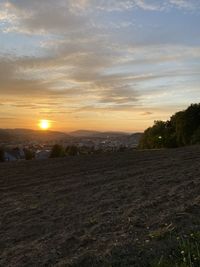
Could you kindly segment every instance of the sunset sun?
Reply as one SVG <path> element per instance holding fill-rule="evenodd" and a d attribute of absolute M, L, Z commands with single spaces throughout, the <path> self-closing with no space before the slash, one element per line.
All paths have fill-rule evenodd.
<path fill-rule="evenodd" d="M 47 120 L 40 120 L 39 125 L 39 126 L 42 130 L 46 130 L 50 128 L 50 122 Z"/>

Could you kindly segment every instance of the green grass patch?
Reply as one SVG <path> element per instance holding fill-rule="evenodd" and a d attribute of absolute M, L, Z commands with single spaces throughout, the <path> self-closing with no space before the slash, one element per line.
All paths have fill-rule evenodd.
<path fill-rule="evenodd" d="M 155 230 L 150 232 L 149 235 L 150 238 L 153 239 L 159 240 L 163 239 L 172 234 L 172 233 L 175 229 L 175 227 L 171 224 L 167 225 L 163 226 L 165 227 L 161 227 Z"/>
<path fill-rule="evenodd" d="M 200 265 L 200 232 L 195 232 L 197 233 L 192 233 L 188 235 L 185 235 L 177 237 L 177 249 L 173 251 L 173 253 L 167 257 L 163 257 L 163 256 L 159 259 L 153 262 L 150 266 L 153 267 L 199 267 Z"/>

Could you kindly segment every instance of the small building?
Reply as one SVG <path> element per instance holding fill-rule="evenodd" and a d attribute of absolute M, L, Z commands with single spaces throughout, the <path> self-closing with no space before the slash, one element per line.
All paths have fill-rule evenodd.
<path fill-rule="evenodd" d="M 24 160 L 25 158 L 25 154 L 23 150 L 24 149 L 16 148 L 12 148 L 14 149 L 9 149 L 5 150 L 4 157 L 6 162 L 7 161 L 11 161 Z"/>
<path fill-rule="evenodd" d="M 35 158 L 38 159 L 48 159 L 50 155 L 50 150 L 37 150 L 35 154 Z"/>
<path fill-rule="evenodd" d="M 5 161 L 16 161 L 17 160 L 16 156 L 11 153 L 6 151 L 4 154 L 4 157 Z"/>

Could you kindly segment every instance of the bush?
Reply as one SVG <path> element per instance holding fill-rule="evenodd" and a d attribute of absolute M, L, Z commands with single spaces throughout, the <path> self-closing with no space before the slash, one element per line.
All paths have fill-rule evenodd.
<path fill-rule="evenodd" d="M 66 154 L 70 156 L 75 156 L 79 154 L 79 150 L 77 146 L 73 145 L 69 146 L 66 148 Z"/>
<path fill-rule="evenodd" d="M 3 156 L 5 156 L 5 152 L 3 147 L 0 147 L 0 162 L 4 162 L 5 161 L 5 157 Z"/>
<path fill-rule="evenodd" d="M 24 151 L 26 161 L 27 160 L 31 160 L 35 158 L 35 153 L 33 151 L 26 149 Z"/>
<path fill-rule="evenodd" d="M 62 146 L 58 144 L 55 144 L 52 148 L 50 155 L 50 158 L 63 157 L 65 156 L 65 152 Z"/>

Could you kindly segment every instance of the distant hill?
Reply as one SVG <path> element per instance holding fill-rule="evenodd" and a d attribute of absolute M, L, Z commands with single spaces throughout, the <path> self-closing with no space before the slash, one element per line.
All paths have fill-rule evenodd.
<path fill-rule="evenodd" d="M 102 132 L 86 130 L 80 130 L 72 132 L 69 133 L 69 134 L 61 132 L 53 131 L 29 130 L 31 129 L 0 129 L 0 144 L 3 143 L 9 143 L 16 142 L 14 143 L 27 142 L 35 141 L 42 142 L 55 141 L 67 140 L 74 140 L 88 138 L 96 138 L 107 139 L 107 138 L 120 140 L 121 141 L 125 144 L 133 144 L 137 145 L 139 142 L 140 138 L 142 135 L 141 133 L 127 134 L 129 133 L 119 132 Z"/>
<path fill-rule="evenodd" d="M 88 130 L 79 130 L 71 132 L 68 134 L 75 137 L 92 137 L 101 138 L 114 137 L 129 136 L 129 134 L 124 132 L 118 132 L 110 131 L 104 132 Z"/>
<path fill-rule="evenodd" d="M 69 137 L 67 134 L 61 132 L 51 131 L 29 130 L 31 129 L 0 129 L 0 143 L 11 142 L 17 142 L 36 141 L 44 141 L 42 142 L 49 141 L 60 140 Z"/>
<path fill-rule="evenodd" d="M 75 137 L 89 137 L 93 136 L 97 134 L 99 134 L 101 133 L 97 131 L 87 130 L 79 130 L 70 132 L 69 131 L 69 135 Z"/>
<path fill-rule="evenodd" d="M 143 134 L 143 133 L 138 132 L 138 133 L 131 134 L 128 138 L 129 138 L 130 142 L 135 143 L 137 143 L 138 144 Z"/>
<path fill-rule="evenodd" d="M 69 133 L 70 136 L 76 138 L 83 140 L 86 138 L 95 139 L 99 139 L 106 140 L 104 139 L 116 140 L 120 142 L 126 146 L 132 146 L 137 147 L 141 138 L 143 134 L 144 133 L 135 133 L 131 134 L 123 132 L 114 132 L 110 131 L 106 132 L 90 131 L 86 130 L 80 130 L 73 132 Z"/>
<path fill-rule="evenodd" d="M 3 129 L 0 129 L 0 142 L 8 142 L 12 141 L 12 135 L 7 131 Z"/>
<path fill-rule="evenodd" d="M 107 131 L 109 132 L 101 132 L 93 136 L 96 136 L 94 137 L 109 138 L 118 138 L 123 137 L 127 136 L 125 137 L 129 136 L 129 134 L 124 132 L 115 132 L 109 131 L 111 132 Z"/>

